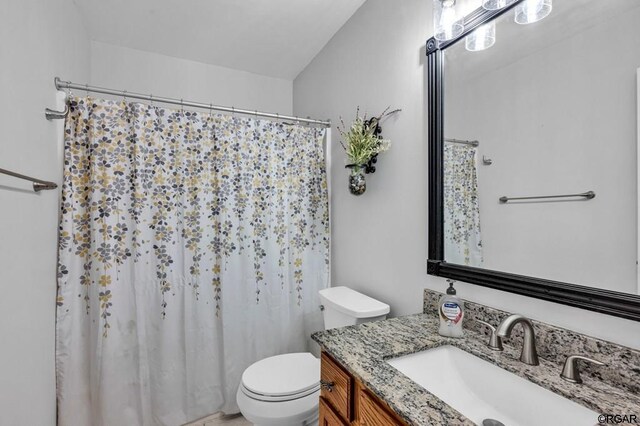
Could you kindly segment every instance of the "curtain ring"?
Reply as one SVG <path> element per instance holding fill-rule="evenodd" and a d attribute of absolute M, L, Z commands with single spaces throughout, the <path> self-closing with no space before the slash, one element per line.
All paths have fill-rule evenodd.
<path fill-rule="evenodd" d="M 153 94 L 150 94 L 150 106 L 153 107 L 154 105 Z"/>
<path fill-rule="evenodd" d="M 212 118 L 212 115 L 213 107 L 212 103 L 210 103 L 209 114 L 209 118 Z"/>
<path fill-rule="evenodd" d="M 85 84 L 86 92 L 86 96 L 89 97 L 89 87 L 88 83 Z"/>
<path fill-rule="evenodd" d="M 255 119 L 258 120 L 258 111 L 256 110 L 254 110 Z"/>
<path fill-rule="evenodd" d="M 126 104 L 127 101 L 127 98 L 126 97 L 127 91 L 125 90 L 122 91 L 123 100 Z"/>
<path fill-rule="evenodd" d="M 180 100 L 181 108 L 181 112 L 184 113 L 184 102 L 182 98 Z"/>
<path fill-rule="evenodd" d="M 232 117 L 236 118 L 235 117 L 235 107 L 233 106 L 231 107 L 232 111 Z"/>

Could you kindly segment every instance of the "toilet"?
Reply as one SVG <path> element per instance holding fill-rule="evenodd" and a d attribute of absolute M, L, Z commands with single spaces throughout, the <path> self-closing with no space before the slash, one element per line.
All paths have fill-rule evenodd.
<path fill-rule="evenodd" d="M 258 426 L 296 426 L 317 425 L 320 388 L 320 360 L 310 353 L 291 353 L 270 357 L 256 362 L 245 370 L 237 394 L 237 404 L 246 419 Z M 328 329 L 385 319 L 390 309 L 388 305 L 344 286 L 323 289 L 319 293 L 323 312 L 324 328 Z"/>

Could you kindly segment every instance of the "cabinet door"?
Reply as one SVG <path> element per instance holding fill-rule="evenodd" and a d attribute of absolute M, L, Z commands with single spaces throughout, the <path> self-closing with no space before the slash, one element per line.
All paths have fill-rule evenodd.
<path fill-rule="evenodd" d="M 319 426 L 347 426 L 342 420 L 332 409 L 325 401 L 323 398 L 320 398 L 319 411 Z"/>
<path fill-rule="evenodd" d="M 340 416 L 350 422 L 353 418 L 352 402 L 353 388 L 353 378 L 340 365 L 325 353 L 322 353 L 321 360 L 321 379 L 324 384 L 321 391 L 321 396 L 326 399 Z"/>
<path fill-rule="evenodd" d="M 370 394 L 367 390 L 360 386 L 359 385 L 357 394 L 358 404 L 358 418 L 360 426 L 400 426 L 405 424 L 398 420 L 383 407 L 380 404 L 377 400 L 377 398 Z"/>

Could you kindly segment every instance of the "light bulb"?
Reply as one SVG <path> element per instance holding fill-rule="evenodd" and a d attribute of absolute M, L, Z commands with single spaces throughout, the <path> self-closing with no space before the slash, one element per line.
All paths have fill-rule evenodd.
<path fill-rule="evenodd" d="M 552 0 L 526 0 L 516 6 L 515 15 L 515 22 L 519 24 L 530 24 L 541 20 L 550 14 L 552 10 Z"/>
<path fill-rule="evenodd" d="M 515 2 L 517 0 L 483 0 L 482 5 L 483 8 L 487 10 L 496 10 L 501 9 Z"/>
<path fill-rule="evenodd" d="M 465 38 L 465 48 L 469 51 L 478 51 L 487 49 L 494 45 L 496 40 L 496 33 L 495 20 L 493 20 L 476 29 Z"/>
<path fill-rule="evenodd" d="M 444 41 L 452 39 L 460 35 L 464 31 L 463 19 L 457 16 L 455 5 L 455 0 L 434 0 L 434 13 L 435 33 L 434 37 L 438 40 Z"/>

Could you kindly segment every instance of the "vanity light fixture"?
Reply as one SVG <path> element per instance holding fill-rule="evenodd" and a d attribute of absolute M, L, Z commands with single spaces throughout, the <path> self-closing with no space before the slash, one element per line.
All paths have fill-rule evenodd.
<path fill-rule="evenodd" d="M 459 16 L 456 7 L 456 0 L 433 0 L 434 23 L 435 33 L 434 38 L 440 41 L 444 41 L 452 39 L 462 34 L 464 30 L 464 17 Z"/>
<path fill-rule="evenodd" d="M 483 0 L 482 5 L 483 8 L 487 10 L 498 10 L 503 8 L 515 2 L 517 0 Z"/>
<path fill-rule="evenodd" d="M 465 37 L 465 48 L 469 51 L 479 51 L 487 49 L 494 45 L 496 40 L 496 32 L 495 19 L 489 22 L 476 28 L 472 33 Z"/>
<path fill-rule="evenodd" d="M 519 24 L 530 24 L 541 20 L 550 14 L 552 10 L 552 0 L 526 0 L 516 6 L 515 11 L 515 22 Z"/>

